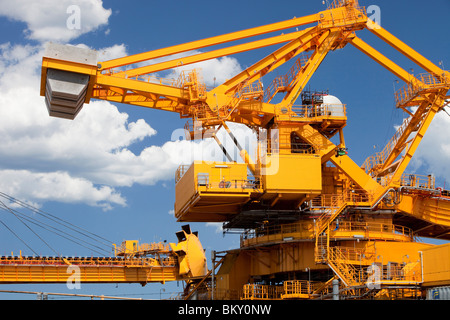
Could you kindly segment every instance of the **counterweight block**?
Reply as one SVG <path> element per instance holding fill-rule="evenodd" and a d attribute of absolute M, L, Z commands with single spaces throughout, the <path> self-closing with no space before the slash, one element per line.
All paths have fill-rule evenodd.
<path fill-rule="evenodd" d="M 85 101 L 87 89 L 90 77 L 88 75 L 66 71 L 53 69 L 48 69 L 47 72 L 45 99 L 48 111 L 50 116 L 65 118 L 73 120 L 82 108 Z"/>
<path fill-rule="evenodd" d="M 68 45 L 48 43 L 46 47 L 46 52 L 43 58 L 41 81 L 41 95 L 45 97 L 46 105 L 50 116 L 58 117 L 73 120 L 82 108 L 84 103 L 89 103 L 91 94 L 87 91 L 92 90 L 93 83 L 97 70 L 97 51 Z"/>

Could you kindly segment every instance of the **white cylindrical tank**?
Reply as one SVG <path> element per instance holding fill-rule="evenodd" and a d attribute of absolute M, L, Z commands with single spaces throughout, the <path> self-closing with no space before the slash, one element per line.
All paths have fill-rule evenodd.
<path fill-rule="evenodd" d="M 323 111 L 327 113 L 329 116 L 340 117 L 345 117 L 345 107 L 340 100 L 336 97 L 332 95 L 324 95 L 323 98 L 323 102 L 321 106 Z"/>

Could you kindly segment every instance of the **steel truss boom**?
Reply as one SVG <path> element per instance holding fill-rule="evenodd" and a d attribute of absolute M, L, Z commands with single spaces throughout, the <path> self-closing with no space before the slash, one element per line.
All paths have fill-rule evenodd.
<path fill-rule="evenodd" d="M 103 62 L 99 62 L 97 67 L 83 70 L 84 66 L 44 57 L 43 70 L 43 78 L 46 74 L 46 69 L 51 68 L 84 73 L 91 76 L 86 102 L 93 98 L 175 112 L 184 117 L 202 120 L 205 127 L 220 125 L 224 120 L 246 124 L 253 127 L 263 127 L 279 114 L 279 110 L 291 107 L 329 51 L 344 47 L 348 42 L 377 62 L 409 85 L 428 89 L 426 101 L 441 103 L 433 108 L 421 107 L 416 111 L 410 124 L 384 157 L 382 166 L 369 168 L 372 175 L 384 174 L 406 147 L 405 141 L 425 117 L 422 113 L 442 107 L 442 99 L 435 99 L 429 95 L 437 92 L 429 92 L 430 86 L 405 70 L 356 36 L 355 32 L 363 29 L 367 29 L 411 60 L 439 79 L 445 84 L 450 78 L 450 74 L 434 64 L 367 17 L 364 8 L 359 6 L 356 1 L 341 1 L 331 9 L 315 14 L 196 41 Z M 201 80 L 192 73 L 175 83 L 157 83 L 144 78 L 150 74 L 224 56 L 257 49 L 283 43 L 287 43 L 269 55 L 222 84 L 209 91 L 201 84 Z M 295 76 L 293 83 L 286 91 L 284 99 L 277 104 L 264 102 L 261 89 L 254 84 L 264 76 L 295 57 L 309 51 L 313 51 L 305 65 Z M 269 35 L 280 31 L 288 31 L 287 33 L 247 42 L 193 55 L 188 55 L 189 51 L 227 44 L 239 40 L 250 40 L 256 36 Z M 292 28 L 317 24 L 302 31 L 291 32 Z M 403 166 L 397 166 L 397 175 L 401 175 Z M 183 58 L 170 58 L 177 54 L 186 54 Z M 445 96 L 445 90 L 441 90 L 437 95 Z M 138 63 L 147 65 L 133 68 Z M 243 98 L 243 92 L 252 93 Z M 162 58 L 166 61 L 151 63 Z M 406 108 L 402 108 L 412 115 Z"/>
<path fill-rule="evenodd" d="M 347 286 L 351 286 L 354 272 L 349 266 L 356 263 L 349 258 L 339 258 L 348 252 L 330 244 L 332 234 L 343 232 L 337 221 L 343 216 L 347 219 L 369 219 L 363 215 L 369 211 L 380 213 L 375 219 L 392 222 L 403 212 L 410 215 L 408 222 L 421 220 L 429 229 L 437 215 L 446 232 L 433 228 L 433 234 L 448 234 L 450 229 L 448 202 L 436 206 L 428 199 L 418 201 L 417 190 L 421 186 L 414 181 L 406 187 L 401 180 L 408 165 L 436 114 L 444 108 L 450 87 L 450 73 L 442 69 L 371 20 L 356 0 L 335 0 L 328 9 L 314 14 L 107 61 L 99 62 L 88 52 L 59 47 L 43 57 L 40 94 L 45 97 L 50 115 L 74 120 L 84 104 L 96 99 L 173 112 L 189 120 L 184 129 L 191 139 L 214 138 L 228 160 L 212 165 L 206 161 L 196 161 L 190 167 L 180 166 L 175 175 L 175 217 L 180 221 L 205 222 L 224 222 L 227 229 L 262 229 L 262 235 L 268 225 L 277 227 L 286 222 L 299 221 L 310 224 L 301 231 L 300 241 L 270 240 L 311 255 L 315 264 L 327 264 Z M 347 123 L 346 106 L 341 103 L 324 103 L 325 93 L 311 93 L 304 89 L 330 52 L 344 48 L 348 43 L 353 46 L 404 82 L 404 87 L 395 93 L 396 107 L 407 113 L 407 118 L 381 152 L 370 157 L 360 166 L 347 155 L 343 130 Z M 209 60 L 268 47 L 276 46 L 272 52 L 231 78 L 213 88 L 208 88 L 203 81 L 199 70 L 185 70 L 186 66 Z M 412 74 L 360 38 L 357 33 L 365 29 L 424 70 L 424 74 Z M 229 122 L 244 124 L 253 130 L 257 137 L 256 160 L 252 158 L 231 131 Z M 235 144 L 244 163 L 240 163 L 229 154 L 217 133 L 223 128 Z M 187 262 L 182 249 L 171 252 L 178 259 L 170 273 L 174 279 L 189 272 L 179 272 Z M 179 78 L 174 80 L 153 77 L 156 72 L 172 70 L 179 67 Z M 276 77 L 271 73 L 289 62 L 291 66 L 285 75 Z M 351 230 L 336 238 L 355 242 L 355 233 Z M 203 251 L 199 250 L 199 274 L 205 276 Z M 436 192 L 430 177 L 425 191 L 435 196 Z M 422 203 L 431 213 L 430 218 L 419 216 Z M 416 254 L 418 249 L 410 238 L 400 240 L 412 244 L 407 248 Z M 255 239 L 256 252 L 247 255 L 259 255 L 259 239 Z M 380 239 L 397 240 L 381 232 Z M 372 251 L 362 248 L 371 258 L 376 259 Z M 262 249 L 275 253 L 271 244 Z M 66 83 L 65 89 L 59 89 L 58 82 Z M 266 268 L 275 270 L 270 259 Z M 337 143 L 331 141 L 336 134 L 339 139 Z M 8 265 L 11 274 L 16 270 Z M 301 97 L 301 105 L 295 102 Z M 162 273 L 158 281 L 167 275 Z"/>

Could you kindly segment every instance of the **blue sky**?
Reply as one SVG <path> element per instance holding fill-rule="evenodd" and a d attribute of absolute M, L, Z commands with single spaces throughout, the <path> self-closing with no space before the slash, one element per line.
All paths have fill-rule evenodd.
<path fill-rule="evenodd" d="M 0 191 L 30 202 L 43 210 L 118 243 L 126 239 L 138 239 L 143 242 L 166 240 L 176 242 L 175 233 L 181 226 L 170 213 L 174 200 L 174 169 L 185 159 L 180 155 L 181 145 L 170 141 L 173 131 L 184 126 L 185 121 L 175 114 L 124 105 L 94 102 L 84 108 L 74 123 L 48 117 L 43 100 L 38 94 L 40 67 L 44 42 L 53 41 L 84 46 L 104 52 L 103 59 L 138 53 L 315 13 L 326 8 L 321 1 L 225 1 L 109 1 L 85 0 L 61 1 L 51 0 L 35 2 L 24 0 L 11 2 L 0 0 L 0 8 L 0 119 L 3 141 L 0 147 Z M 342 50 L 330 53 L 310 82 L 311 89 L 328 90 L 347 105 L 349 121 L 344 131 L 349 154 L 356 163 L 362 164 L 366 157 L 383 148 L 405 115 L 394 107 L 394 86 L 398 89 L 403 83 L 395 84 L 395 76 L 349 45 Z M 441 61 L 449 68 L 448 54 L 450 49 L 448 26 L 449 0 L 411 1 L 385 1 L 359 1 L 362 6 L 377 5 L 381 8 L 381 25 L 435 63 Z M 445 138 L 449 129 L 449 117 L 442 113 L 436 118 L 407 172 L 433 173 L 441 185 L 450 181 L 450 172 L 446 165 L 450 157 L 450 144 Z M 131 284 L 126 285 L 84 285 L 76 293 L 123 295 L 138 294 L 146 298 L 159 298 L 160 289 L 165 288 L 164 298 L 177 288 L 175 283 L 168 286 Z M 238 54 L 229 59 L 218 59 L 204 66 L 205 77 L 223 78 L 249 66 L 276 48 L 266 48 L 254 52 Z M 192 223 L 191 227 L 198 231 L 209 260 L 211 248 L 218 251 L 239 247 L 238 235 L 222 235 L 215 225 Z M 41 255 L 54 254 L 13 217 L 4 211 L 0 217 Z M 359 36 L 406 69 L 413 68 L 416 74 L 422 70 L 364 30 Z M 91 256 L 91 251 L 43 232 L 43 236 L 63 255 L 76 256 Z M 23 250 L 24 254 L 30 254 L 24 244 L 3 228 L 0 234 L 0 255 L 7 255 Z M 66 8 L 73 3 L 81 8 L 81 32 L 76 33 L 66 27 Z M 27 286 L 5 286 L 0 289 L 63 292 L 71 292 L 65 285 Z"/>

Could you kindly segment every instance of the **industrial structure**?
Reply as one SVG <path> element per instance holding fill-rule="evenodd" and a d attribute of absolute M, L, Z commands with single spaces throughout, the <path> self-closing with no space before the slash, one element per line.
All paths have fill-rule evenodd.
<path fill-rule="evenodd" d="M 185 298 L 224 299 L 325 299 L 333 297 L 332 288 L 344 299 L 406 299 L 425 298 L 428 291 L 450 285 L 450 245 L 439 246 L 416 241 L 418 237 L 450 239 L 450 192 L 437 187 L 433 176 L 408 175 L 405 170 L 436 114 L 445 108 L 450 84 L 450 74 L 424 57 L 369 18 L 364 8 L 355 0 L 335 0 L 326 10 L 306 16 L 99 63 L 95 51 L 53 44 L 49 45 L 42 64 L 41 92 L 51 116 L 73 119 L 92 98 L 178 113 L 188 120 L 185 128 L 188 139 L 216 139 L 228 161 L 219 162 L 196 161 L 189 166 L 181 166 L 175 173 L 175 216 L 179 222 L 222 222 L 224 229 L 241 232 L 241 247 L 214 255 L 209 271 L 206 266 L 206 258 L 197 236 L 186 226 L 177 234 L 178 244 L 141 245 L 131 240 L 118 247 L 114 258 L 84 261 L 58 258 L 54 260 L 4 257 L 0 262 L 0 283 L 65 282 L 68 275 L 60 270 L 70 265 L 81 266 L 85 282 L 136 282 L 140 283 L 186 280 Z M 308 82 L 329 52 L 352 45 L 406 83 L 395 95 L 396 107 L 404 111 L 406 119 L 382 151 L 357 164 L 348 156 L 343 130 L 347 123 L 346 105 L 327 92 L 306 90 Z M 182 71 L 178 80 L 156 79 L 150 74 L 207 60 L 279 44 L 278 49 L 222 84 L 210 89 L 204 85 L 200 70 Z M 368 30 L 423 69 L 425 73 L 416 75 L 406 71 L 358 37 L 357 32 L 364 29 Z M 257 135 L 257 151 L 247 150 L 241 146 L 229 126 L 232 122 L 244 124 Z M 216 134 L 224 128 L 240 153 L 241 159 L 233 159 Z M 271 78 L 271 72 L 285 64 L 289 65 L 288 74 Z M 177 58 L 172 55 L 198 50 L 203 51 Z M 218 44 L 228 44 L 218 49 L 204 50 Z M 164 58 L 162 62 L 151 63 L 156 58 Z"/>

